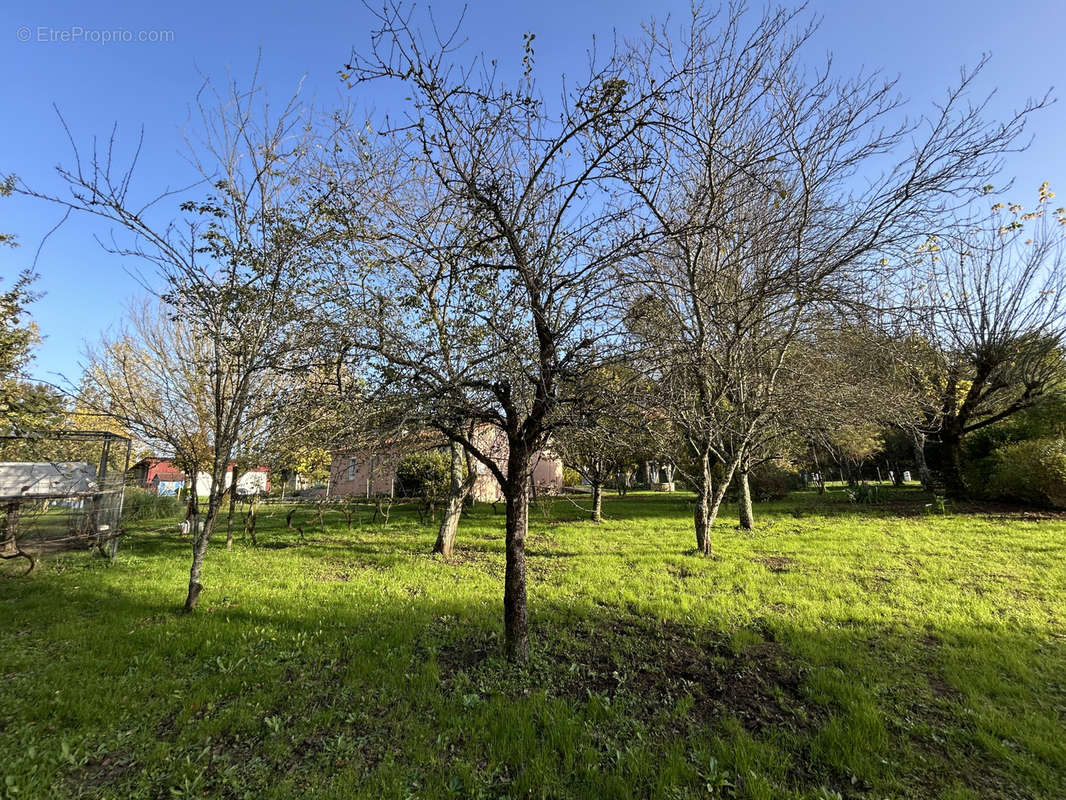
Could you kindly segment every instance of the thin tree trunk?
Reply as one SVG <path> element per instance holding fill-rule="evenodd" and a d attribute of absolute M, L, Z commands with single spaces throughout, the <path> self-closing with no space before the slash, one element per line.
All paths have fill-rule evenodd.
<path fill-rule="evenodd" d="M 186 613 L 192 612 L 196 608 L 203 586 L 201 581 L 203 562 L 217 516 L 220 499 L 212 493 L 208 506 L 208 512 L 201 525 L 198 498 L 190 504 L 190 519 L 193 536 L 193 554 L 187 598 L 184 607 Z"/>
<path fill-rule="evenodd" d="M 697 550 L 700 554 L 710 556 L 712 552 L 710 529 L 712 524 L 710 502 L 713 488 L 710 464 L 710 455 L 706 451 L 702 454 L 699 479 L 697 485 L 697 499 L 694 514 L 694 521 L 697 544 Z"/>
<path fill-rule="evenodd" d="M 231 551 L 233 544 L 233 521 L 235 513 L 236 499 L 236 487 L 232 485 L 228 488 L 229 494 L 229 505 L 227 519 L 227 528 L 226 549 Z"/>
<path fill-rule="evenodd" d="M 13 554 L 18 552 L 17 538 L 19 514 L 19 505 L 17 501 L 13 501 L 7 504 L 4 517 L 4 522 L 2 534 L 0 534 L 0 552 L 6 555 Z"/>
<path fill-rule="evenodd" d="M 926 491 L 931 491 L 932 487 L 931 474 L 925 456 L 925 434 L 919 431 L 915 431 L 913 439 L 913 450 L 920 482 Z M 902 473 L 900 473 L 900 483 L 902 483 Z"/>
<path fill-rule="evenodd" d="M 252 494 L 249 504 L 249 510 L 245 520 L 245 535 L 249 537 L 253 546 L 257 546 L 256 533 L 255 534 L 256 524 L 256 497 Z"/>
<path fill-rule="evenodd" d="M 711 499 L 711 505 L 709 511 L 709 527 L 714 525 L 726 493 L 731 483 L 733 477 L 738 465 L 738 461 L 734 460 L 728 467 L 722 480 L 714 492 Z"/>
<path fill-rule="evenodd" d="M 602 484 L 598 481 L 591 482 L 592 498 L 592 508 L 591 517 L 592 521 L 598 523 L 602 521 Z"/>
<path fill-rule="evenodd" d="M 524 545 L 528 527 L 529 496 L 530 492 L 529 456 L 526 452 L 524 443 L 511 441 L 508 462 L 507 482 L 504 488 L 507 515 L 506 522 L 506 562 L 504 596 L 505 654 L 510 662 L 523 662 L 529 659 L 525 555 Z"/>
<path fill-rule="evenodd" d="M 739 472 L 739 521 L 741 529 L 750 530 L 753 528 L 753 512 L 748 471 L 745 469 Z"/>
<path fill-rule="evenodd" d="M 452 441 L 450 448 L 451 462 L 449 494 L 433 551 L 447 558 L 451 557 L 458 526 L 465 501 L 473 488 L 477 475 L 475 470 L 469 468 L 465 476 L 463 470 L 464 462 L 462 445 Z"/>

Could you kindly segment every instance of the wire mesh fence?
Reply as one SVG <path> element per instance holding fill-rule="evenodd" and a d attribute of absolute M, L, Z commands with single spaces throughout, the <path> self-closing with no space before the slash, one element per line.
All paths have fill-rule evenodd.
<path fill-rule="evenodd" d="M 25 559 L 30 570 L 40 554 L 64 549 L 81 548 L 96 549 L 113 558 L 118 549 L 126 472 L 129 466 L 131 440 L 113 433 L 98 431 L 50 431 L 0 436 L 0 560 Z"/>

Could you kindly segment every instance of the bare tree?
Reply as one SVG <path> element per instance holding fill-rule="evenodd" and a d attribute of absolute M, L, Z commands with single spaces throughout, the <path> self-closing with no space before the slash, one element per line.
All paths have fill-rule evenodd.
<path fill-rule="evenodd" d="M 636 129 L 619 161 L 631 165 L 631 187 L 643 204 L 641 219 L 661 236 L 655 252 L 635 265 L 641 284 L 630 300 L 635 328 L 643 339 L 649 371 L 663 384 L 663 406 L 687 447 L 689 479 L 698 492 L 695 521 L 698 551 L 711 553 L 710 531 L 729 481 L 781 398 L 782 375 L 823 313 L 845 304 L 886 252 L 905 252 L 918 236 L 941 226 L 944 213 L 985 183 L 1021 132 L 1032 102 L 1005 124 L 987 124 L 982 117 L 983 104 L 969 105 L 966 98 L 974 73 L 967 73 L 930 116 L 903 123 L 893 83 L 872 75 L 835 79 L 829 61 L 819 70 L 805 69 L 802 58 L 814 27 L 801 24 L 801 11 L 770 10 L 753 22 L 738 3 L 711 14 L 696 6 L 689 24 L 676 36 L 667 26 L 653 27 L 632 52 L 630 82 L 636 87 L 672 81 L 677 90 L 657 94 L 656 124 Z M 723 464 L 722 480 L 712 487 L 713 463 Z"/>
<path fill-rule="evenodd" d="M 122 340 L 106 344 L 96 366 L 119 370 L 108 377 L 110 407 L 131 430 L 168 443 L 197 469 L 204 457 L 211 482 L 204 519 L 200 522 L 195 487 L 190 506 L 196 531 L 185 610 L 195 609 L 201 592 L 203 562 L 226 487 L 226 476 L 240 432 L 270 405 L 263 393 L 267 376 L 289 366 L 306 332 L 306 273 L 315 258 L 313 244 L 306 237 L 305 215 L 315 211 L 302 201 L 304 167 L 310 147 L 308 113 L 295 96 L 275 113 L 254 81 L 249 92 L 232 85 L 219 93 L 206 83 L 197 99 L 199 138 L 189 138 L 189 158 L 201 179 L 195 187 L 165 191 L 141 202 L 132 189 L 137 153 L 127 168 L 118 168 L 117 137 L 114 132 L 103 149 L 93 148 L 84 158 L 75 147 L 74 166 L 57 170 L 70 189 L 68 196 L 45 195 L 20 184 L 16 190 L 95 216 L 117 227 L 125 236 L 113 236 L 105 246 L 111 252 L 154 267 L 157 276 L 145 283 L 160 284 L 164 315 L 186 344 L 178 374 L 172 373 L 173 357 L 162 352 L 170 342 L 136 338 L 132 363 L 121 352 L 129 342 Z M 166 397 L 147 396 L 144 403 L 132 386 L 122 383 L 131 363 L 148 368 Z M 197 417 L 203 422 L 206 451 L 186 446 L 186 431 L 170 430 L 166 413 Z M 181 412 L 181 402 L 191 402 L 190 385 L 203 388 L 202 408 Z M 187 199 L 196 190 L 199 199 Z"/>
<path fill-rule="evenodd" d="M 506 653 L 514 661 L 528 657 L 525 549 L 533 460 L 561 419 L 573 379 L 601 360 L 592 343 L 607 325 L 602 311 L 614 264 L 632 247 L 635 236 L 622 229 L 627 210 L 610 201 L 615 168 L 606 156 L 640 124 L 644 98 L 630 94 L 614 60 L 590 68 L 587 79 L 549 105 L 533 81 L 533 35 L 526 36 L 523 74 L 509 86 L 497 73 L 496 62 L 476 57 L 464 68 L 457 60 L 456 35 L 433 33 L 424 38 L 412 24 L 409 9 L 390 3 L 382 9 L 369 52 L 355 55 L 345 73 L 354 82 L 388 80 L 401 83 L 410 103 L 403 119 L 382 121 L 385 154 L 375 156 L 378 169 L 393 176 L 381 192 L 371 258 L 355 281 L 368 344 L 382 357 L 381 377 L 404 386 L 408 396 L 419 398 L 427 421 L 477 458 L 499 481 L 507 506 L 504 605 Z M 507 445 L 504 456 L 495 456 L 469 434 L 469 424 L 493 426 Z"/>
<path fill-rule="evenodd" d="M 962 221 L 952 230 L 933 236 L 919 246 L 920 263 L 916 265 L 906 306 L 911 312 L 907 320 L 913 330 L 910 367 L 914 390 L 925 406 L 924 432 L 940 440 L 942 477 L 949 494 L 958 498 L 968 495 L 961 468 L 963 438 L 1029 407 L 1052 390 L 1062 391 L 1066 381 L 1066 267 L 1066 212 L 1051 210 L 1053 194 L 1046 183 L 1041 187 L 1037 207 L 1027 213 L 1019 204 L 995 203 L 989 216 L 976 225 L 970 220 Z"/>

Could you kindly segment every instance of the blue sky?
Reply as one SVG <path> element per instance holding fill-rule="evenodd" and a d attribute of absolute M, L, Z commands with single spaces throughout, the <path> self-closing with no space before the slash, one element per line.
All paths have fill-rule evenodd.
<path fill-rule="evenodd" d="M 39 2 L 7 0 L 0 9 L 0 74 L 6 75 L 0 142 L 0 174 L 15 173 L 31 185 L 55 191 L 54 165 L 70 163 L 70 148 L 52 105 L 59 106 L 80 146 L 87 146 L 94 134 L 105 138 L 117 122 L 122 142 L 133 142 L 143 124 L 146 136 L 135 188 L 144 196 L 183 182 L 191 173 L 180 155 L 188 107 L 204 75 L 247 81 L 261 49 L 263 83 L 273 98 L 288 97 L 305 75 L 303 94 L 325 104 L 348 94 L 335 75 L 353 47 L 367 43 L 371 17 L 361 3 L 311 0 L 295 4 L 236 2 L 133 3 Z M 997 91 L 989 113 L 1000 116 L 1048 90 L 1062 73 L 1062 48 L 1066 25 L 1066 3 L 936 0 L 875 3 L 859 0 L 814 0 L 809 7 L 823 22 L 809 53 L 813 60 L 832 52 L 838 74 L 852 74 L 862 66 L 898 77 L 915 113 L 926 110 L 958 76 L 960 67 L 975 64 L 984 52 L 993 56 L 978 85 L 982 92 Z M 90 219 L 71 219 L 44 243 L 37 265 L 43 297 L 32 310 L 45 338 L 33 372 L 55 382 L 59 372 L 76 381 L 84 343 L 97 340 L 102 329 L 117 325 L 130 298 L 141 291 L 126 265 L 104 252 L 92 237 L 110 232 Z M 469 0 L 465 28 L 469 47 L 517 63 L 524 31 L 534 31 L 538 74 L 546 86 L 550 74 L 579 74 L 592 36 L 633 35 L 649 15 L 686 14 L 688 1 L 630 2 L 623 0 L 517 3 Z M 1004 176 L 1016 178 L 1010 197 L 1028 205 L 1045 179 L 1066 198 L 1066 99 L 1032 119 L 1033 144 L 1027 152 L 1009 157 Z M 0 230 L 19 235 L 20 248 L 0 251 L 1 288 L 31 262 L 42 239 L 62 215 L 55 207 L 23 198 L 0 199 Z M 442 1 L 432 5 L 438 19 L 453 19 L 463 5 Z M 153 41 L 102 41 L 106 36 L 141 36 Z M 381 104 L 388 99 L 367 97 L 356 100 Z"/>

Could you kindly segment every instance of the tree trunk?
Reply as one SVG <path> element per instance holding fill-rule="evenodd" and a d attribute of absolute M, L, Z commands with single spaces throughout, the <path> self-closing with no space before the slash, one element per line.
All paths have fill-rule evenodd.
<path fill-rule="evenodd" d="M 249 504 L 249 510 L 245 520 L 245 535 L 249 537 L 253 546 L 257 546 L 256 533 L 256 496 L 252 494 Z"/>
<path fill-rule="evenodd" d="M 203 588 L 201 581 L 203 562 L 216 519 L 220 498 L 212 497 L 209 501 L 207 514 L 201 526 L 199 514 L 198 501 L 194 500 L 190 505 L 190 519 L 193 536 L 193 554 L 187 598 L 184 607 L 186 613 L 193 611 L 196 607 Z"/>
<path fill-rule="evenodd" d="M 235 513 L 236 497 L 236 489 L 235 485 L 231 485 L 228 490 L 229 492 L 229 506 L 227 518 L 227 528 L 226 549 L 231 551 L 233 544 L 233 521 Z"/>
<path fill-rule="evenodd" d="M 745 530 L 752 530 L 753 526 L 753 513 L 748 471 L 746 469 L 739 471 L 739 517 L 740 527 Z"/>
<path fill-rule="evenodd" d="M 591 482 L 592 498 L 592 510 L 591 517 L 592 521 L 598 523 L 602 521 L 602 486 L 599 481 Z"/>
<path fill-rule="evenodd" d="M 511 441 L 508 462 L 507 482 L 503 488 L 506 502 L 506 562 L 504 596 L 505 654 L 510 662 L 525 662 L 529 657 L 525 556 L 524 544 L 528 528 L 528 520 L 530 485 L 530 461 L 524 442 Z"/>
<path fill-rule="evenodd" d="M 17 501 L 13 501 L 7 504 L 5 511 L 3 529 L 0 535 L 0 551 L 5 555 L 13 554 L 18 552 L 17 538 L 19 514 L 19 505 Z"/>
<path fill-rule="evenodd" d="M 716 520 L 726 493 L 738 465 L 738 460 L 734 460 L 728 467 L 722 480 L 716 488 L 712 487 L 710 454 L 706 452 L 702 459 L 702 478 L 700 482 L 695 513 L 695 522 L 697 538 L 697 547 L 700 553 L 708 556 L 712 555 L 711 530 Z"/>
<path fill-rule="evenodd" d="M 916 465 L 919 477 L 923 487 L 926 491 L 931 491 L 932 487 L 931 474 L 925 456 L 925 434 L 921 432 L 915 432 L 913 439 L 913 448 Z M 902 471 L 900 474 L 900 483 L 902 483 Z"/>
<path fill-rule="evenodd" d="M 449 494 L 442 518 L 433 552 L 447 558 L 451 557 L 458 526 L 465 501 L 472 489 L 477 476 L 474 470 L 468 468 L 467 475 L 463 474 L 464 456 L 462 444 L 452 442 L 450 448 L 451 462 Z"/>
<path fill-rule="evenodd" d="M 965 499 L 968 495 L 968 491 L 963 480 L 962 471 L 961 433 L 951 428 L 945 428 L 941 435 L 942 449 L 942 469 L 946 494 L 953 499 Z"/>
<path fill-rule="evenodd" d="M 705 451 L 701 457 L 701 466 L 697 486 L 697 497 L 694 515 L 694 520 L 697 544 L 697 549 L 700 554 L 710 556 L 712 552 L 710 529 L 712 524 L 710 502 L 713 489 L 709 454 Z"/>

